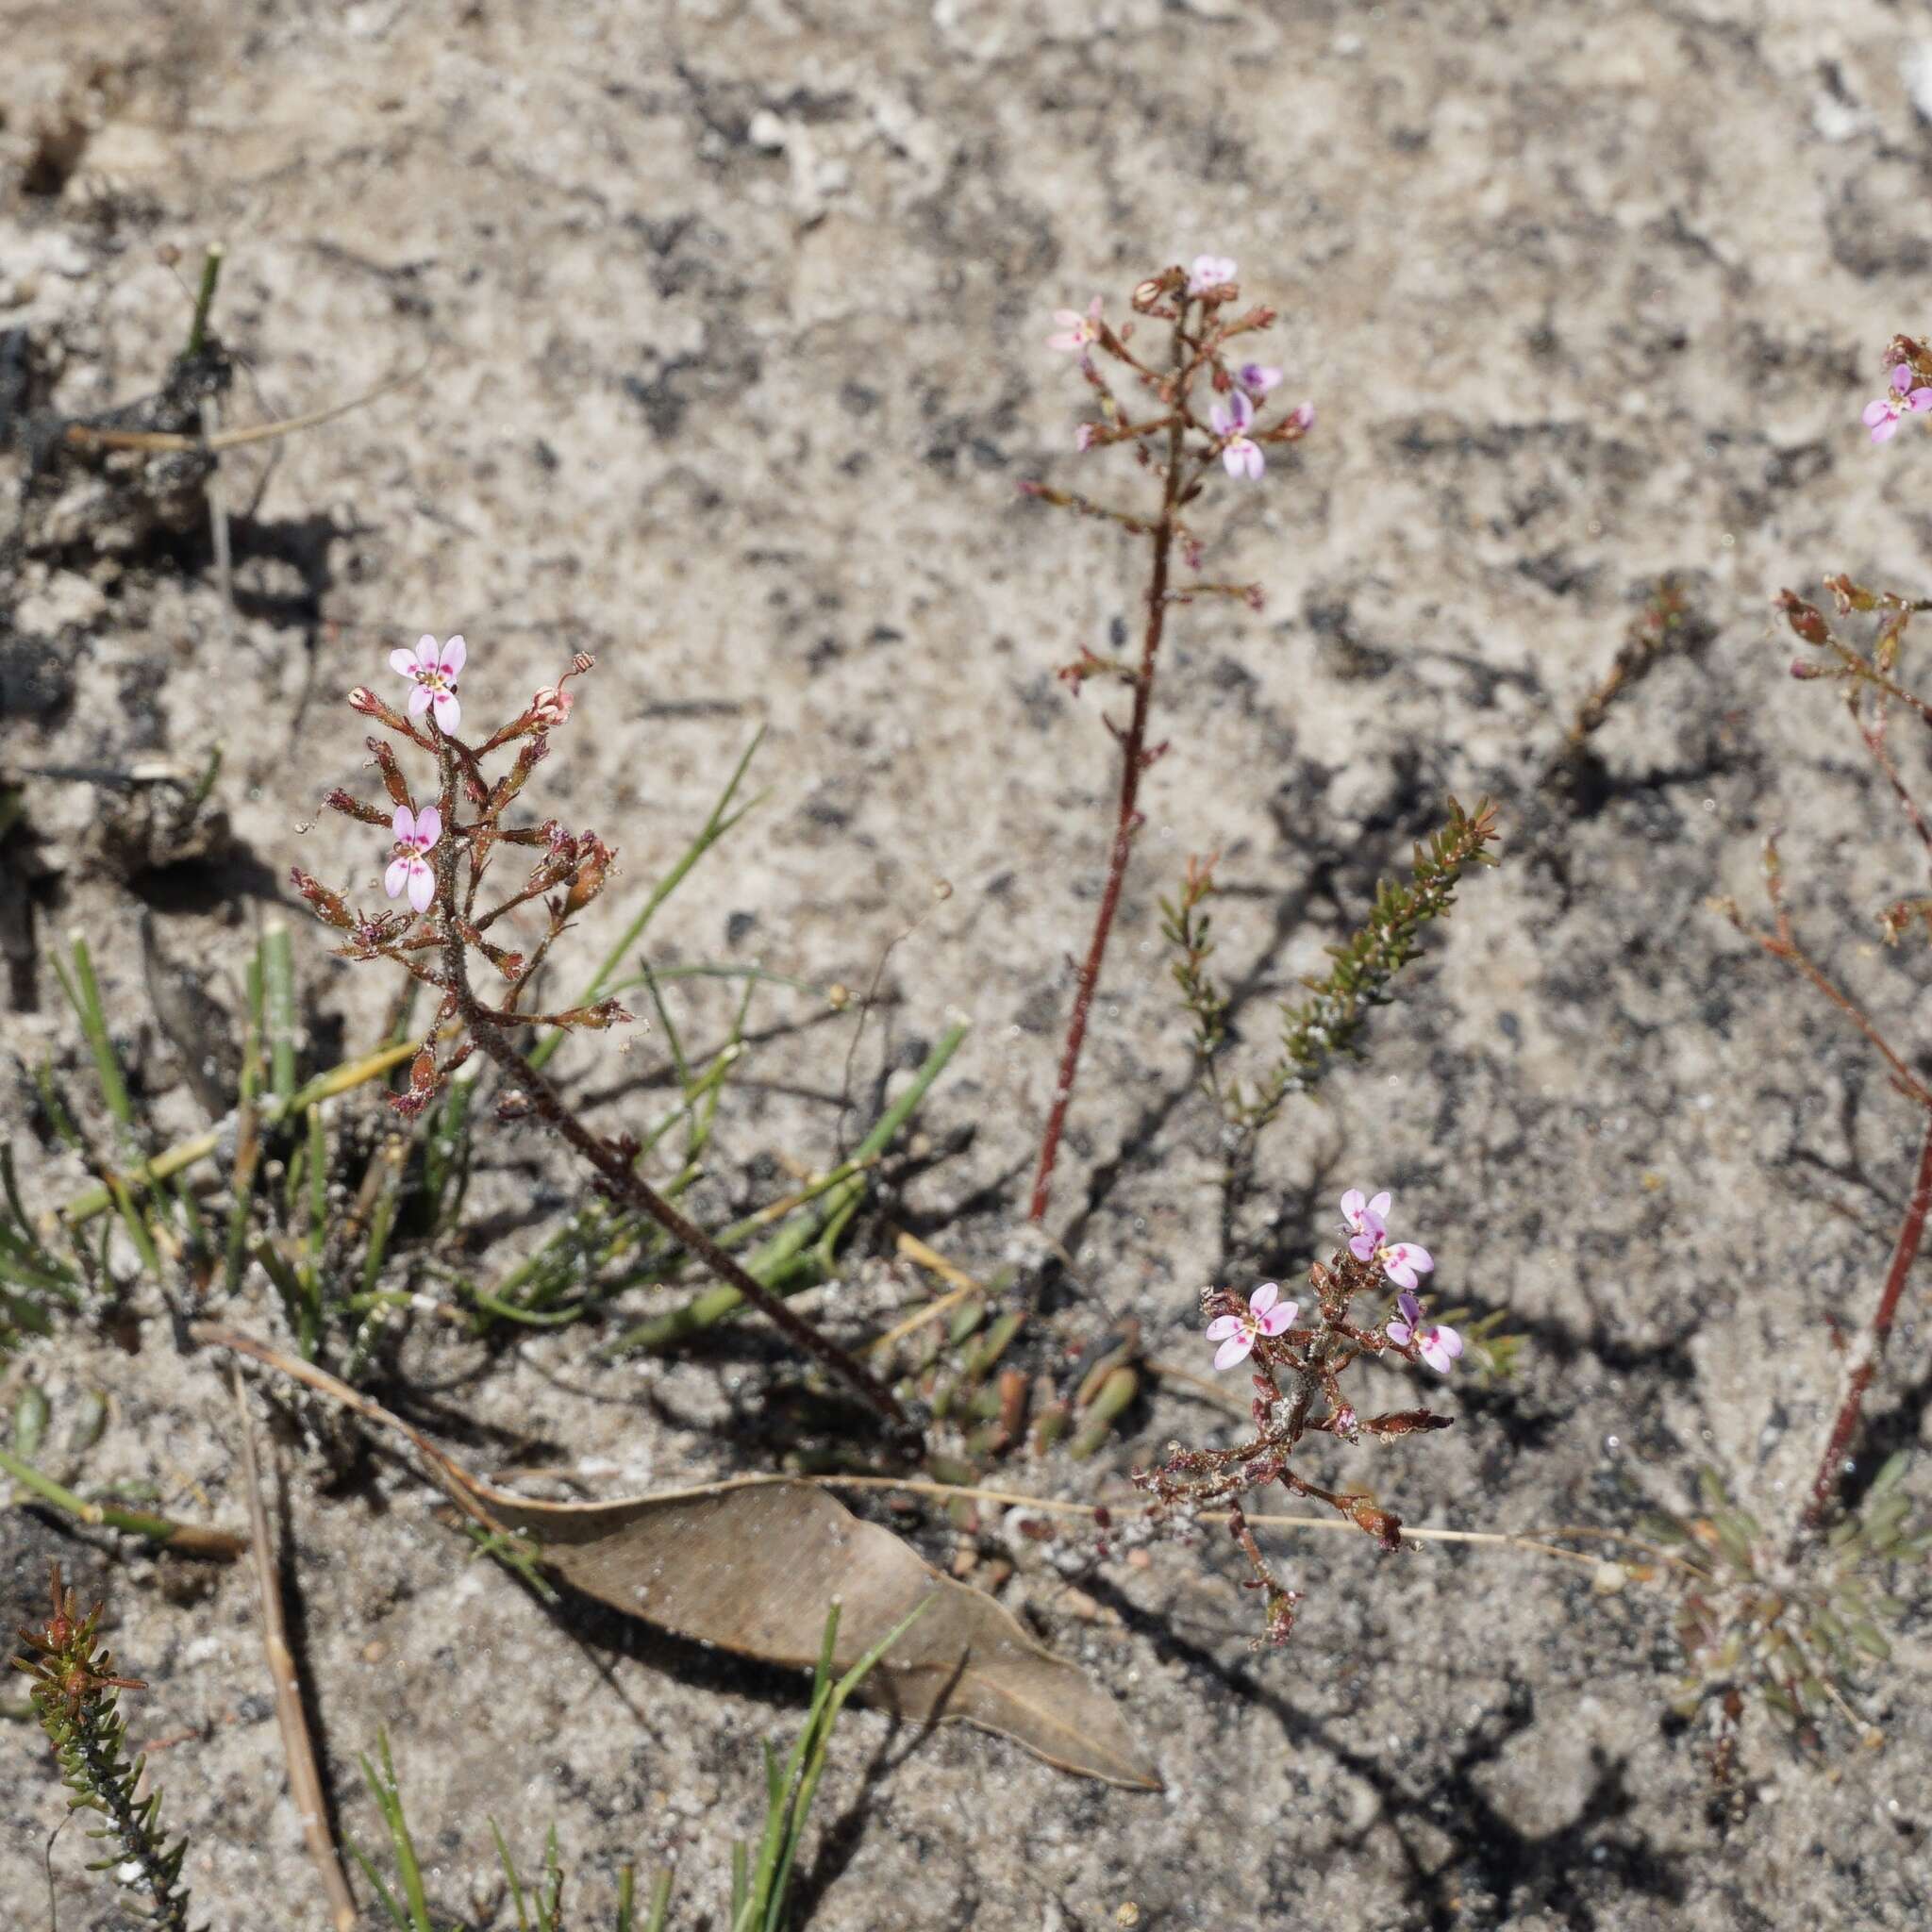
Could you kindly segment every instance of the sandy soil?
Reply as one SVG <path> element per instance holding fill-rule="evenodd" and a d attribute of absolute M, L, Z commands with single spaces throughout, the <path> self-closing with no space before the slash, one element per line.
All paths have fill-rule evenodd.
<path fill-rule="evenodd" d="M 78 415 L 147 392 L 186 326 L 187 300 L 155 250 L 230 251 L 217 320 L 247 367 L 226 419 L 297 411 L 412 377 L 368 408 L 224 467 L 239 616 L 224 605 L 197 518 L 182 534 L 87 530 L 84 482 L 39 510 L 0 607 L 4 763 L 32 778 L 37 955 L 0 1018 L 9 1049 L 81 1066 L 45 955 L 82 926 L 164 1132 L 206 1117 L 146 1017 L 134 871 L 165 945 L 230 987 L 291 859 L 329 878 L 370 877 L 381 858 L 339 820 L 299 831 L 328 787 L 362 783 L 359 722 L 340 702 L 421 630 L 463 631 L 468 698 L 507 712 L 575 650 L 601 665 L 549 768 L 549 805 L 625 849 L 633 886 L 678 851 L 760 724 L 769 798 L 664 914 L 662 955 L 862 984 L 936 883 L 953 894 L 893 951 L 859 1090 L 920 1051 L 951 1013 L 974 1030 L 924 1117 L 933 1159 L 893 1208 L 965 1266 L 1016 1255 L 1023 1170 L 1106 837 L 1112 741 L 1051 676 L 1084 643 L 1103 648 L 1138 596 L 1130 550 L 1020 498 L 1022 477 L 1077 478 L 1078 383 L 1042 344 L 1051 311 L 1210 247 L 1238 256 L 1251 293 L 1279 304 L 1274 358 L 1318 404 L 1316 435 L 1229 496 L 1216 575 L 1257 577 L 1269 608 L 1181 612 L 1148 815 L 1088 1061 L 1055 1219 L 1077 1251 L 1063 1332 L 1135 1314 L 1158 1355 L 1201 1362 L 1199 1286 L 1306 1267 L 1350 1183 L 1396 1189 L 1457 1299 L 1506 1310 L 1528 1339 L 1520 1379 L 1456 1389 L 1457 1426 L 1381 1457 L 1370 1479 L 1416 1524 L 1617 1526 L 1721 1466 L 1755 1508 L 1788 1517 L 1835 1405 L 1834 1337 L 1870 1307 L 1907 1184 L 1915 1124 L 1870 1058 L 1708 910 L 1755 888 L 1757 840 L 1784 826 L 1794 904 L 1832 966 L 1914 1047 L 1924 1039 L 1922 976 L 1872 916 L 1913 860 L 1828 699 L 1782 677 L 1765 599 L 1780 583 L 1869 572 L 1913 588 L 1926 455 L 1868 448 L 1856 418 L 1932 258 L 1911 212 L 1932 162 L 1932 38 L 1874 1 L 1257 7 L 1234 0 L 937 0 L 932 6 L 0 6 L 0 332 L 24 329 L 28 403 Z M 1158 1798 L 1061 1778 L 1009 1745 L 848 1719 L 823 1799 L 812 1924 L 825 1927 L 1909 1927 L 1929 1914 L 1922 1591 L 1899 1664 L 1874 1677 L 1883 1745 L 1810 1760 L 1754 1725 L 1750 1796 L 1727 1824 L 1693 1739 L 1667 1725 L 1668 1618 L 1655 1596 L 1592 1594 L 1589 1573 L 1479 1552 L 1317 1541 L 1279 1550 L 1309 1594 L 1286 1653 L 1250 1656 L 1244 1599 L 1222 1553 L 1158 1551 L 1075 1591 L 1024 1559 L 1008 1594 L 1158 1741 Z M 616 1861 L 675 1857 L 688 1910 L 720 1924 L 727 1840 L 753 1828 L 757 1739 L 790 1728 L 796 1688 L 581 1614 L 556 1621 L 468 1557 L 417 1479 L 387 1459 L 336 1481 L 312 1419 L 281 1441 L 306 1652 L 341 1820 L 367 1845 L 375 1827 L 354 1756 L 387 1724 L 447 1912 L 490 1919 L 489 1812 L 535 1841 L 553 1815 L 582 1875 L 583 1924 Z M 1320 960 L 1445 793 L 1501 800 L 1513 855 L 1432 945 L 1371 1061 L 1264 1150 L 1269 1197 L 1223 1245 L 1211 1114 L 1190 1091 L 1156 893 L 1190 850 L 1222 848 L 1224 962 L 1255 1055 L 1272 1036 L 1271 996 Z M 115 1644 L 151 1691 L 130 1709 L 185 1830 L 193 1890 L 214 1924 L 318 1924 L 243 1575 L 97 1554 L 17 1511 L 0 1519 L 6 1621 L 25 1613 L 51 1553 L 112 1598 Z M 608 1458 L 623 1487 L 736 1467 L 754 1341 L 694 1365 L 598 1369 L 567 1331 L 493 1361 L 445 1344 L 420 1350 L 419 1419 L 516 1460 L 523 1444 Z M 14 1365 L 69 1411 L 97 1387 L 116 1404 L 90 1479 L 155 1475 L 182 1509 L 239 1521 L 227 1392 L 206 1357 L 178 1357 L 157 1307 L 134 1348 L 68 1336 Z M 714 1159 L 719 1206 L 762 1197 L 778 1155 L 823 1160 L 850 1024 L 762 1044 Z M 1534 780 L 1646 589 L 1665 571 L 1691 585 L 1712 626 L 1623 705 L 1598 740 L 1607 771 L 1586 809 Z M 219 741 L 233 846 L 157 881 L 139 792 L 44 774 L 169 760 L 188 769 Z M 39 1924 L 43 1837 L 58 1807 L 36 1737 L 0 1724 L 0 1894 Z M 366 1036 L 387 992 L 297 925 L 318 1054 Z M 1067 1495 L 1224 1423 L 1180 1394 L 1141 1408 L 1104 1460 L 1037 1473 Z M 478 1199 L 505 1211 L 561 1201 L 562 1167 L 508 1131 L 490 1141 Z M 1918 1440 L 1924 1290 L 1877 1406 L 1882 1441 Z M 658 1054 L 572 1049 L 614 1121 Z M 39 1198 L 82 1182 L 7 1112 Z M 62 1924 L 107 1925 L 62 1840 Z M 855 1261 L 868 1306 L 912 1289 L 891 1262 Z M 693 993 L 694 1032 L 716 1037 L 726 995 Z"/>

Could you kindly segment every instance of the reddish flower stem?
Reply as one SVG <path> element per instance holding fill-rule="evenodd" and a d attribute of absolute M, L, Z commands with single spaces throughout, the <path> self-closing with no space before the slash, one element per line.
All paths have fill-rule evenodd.
<path fill-rule="evenodd" d="M 1860 1424 L 1863 1401 L 1883 1358 L 1900 1300 L 1922 1242 L 1928 1212 L 1932 1210 L 1932 1116 L 1928 1116 L 1914 1186 L 1897 1238 L 1891 1263 L 1860 1359 L 1855 1366 L 1812 1486 L 1811 1497 L 1801 1523 L 1801 1533 L 1815 1531 L 1822 1524 L 1836 1492 L 1842 1467 Z"/>
<path fill-rule="evenodd" d="M 454 923 L 444 918 L 443 958 L 450 992 L 472 1038 L 528 1098 L 535 1110 L 601 1175 L 611 1194 L 656 1223 L 691 1255 L 766 1316 L 795 1347 L 812 1357 L 885 1420 L 896 1437 L 908 1447 L 919 1443 L 919 1431 L 899 1401 L 854 1355 L 815 1328 L 641 1178 L 624 1150 L 585 1124 L 552 1084 L 508 1040 L 498 1017 L 477 1000 L 469 981 L 463 939 Z M 439 855 L 439 894 L 443 906 L 452 903 L 457 873 L 457 839 L 450 838 Z M 453 772 L 444 762 L 444 795 L 453 809 L 455 791 Z M 515 1024 L 530 1024 L 523 1015 L 509 1015 Z"/>
<path fill-rule="evenodd" d="M 1182 482 L 1182 425 L 1177 415 L 1170 425 L 1163 502 L 1159 518 L 1147 531 L 1152 552 L 1146 617 L 1130 721 L 1122 738 L 1122 762 L 1116 823 L 1108 873 L 1089 948 L 1081 967 L 1071 1018 L 1060 1058 L 1054 1098 L 1043 1134 L 1028 1214 L 1029 1222 L 1042 1224 L 1048 1208 L 1052 1180 L 1105 953 L 1122 892 L 1125 871 L 1141 823 L 1137 798 L 1141 777 L 1153 759 L 1144 747 L 1155 686 L 1156 663 L 1169 602 L 1168 586 L 1176 509 Z M 1174 347 L 1178 361 L 1182 343 L 1177 331 Z"/>

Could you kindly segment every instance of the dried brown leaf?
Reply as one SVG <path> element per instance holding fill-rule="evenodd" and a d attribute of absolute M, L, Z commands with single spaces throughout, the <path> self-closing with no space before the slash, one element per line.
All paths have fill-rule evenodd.
<path fill-rule="evenodd" d="M 560 1504 L 525 1499 L 480 1481 L 419 1430 L 315 1365 L 220 1324 L 195 1323 L 189 1330 L 196 1341 L 249 1356 L 408 1440 L 452 1501 L 485 1530 L 520 1532 L 540 1545 L 540 1560 L 586 1593 L 672 1632 L 774 1663 L 809 1669 L 817 1662 L 827 1610 L 836 1599 L 841 1607 L 835 1668 L 842 1673 L 928 1595 L 934 1600 L 854 1693 L 861 1700 L 921 1721 L 968 1723 L 1016 1741 L 1058 1769 L 1132 1789 L 1161 1790 L 1157 1769 L 1110 1697 L 1077 1668 L 1030 1639 L 1010 1613 L 985 1594 L 940 1574 L 891 1531 L 855 1516 L 823 1488 L 796 1479 L 757 1477 L 603 1503 Z"/>
<path fill-rule="evenodd" d="M 771 1662 L 808 1669 L 816 1660 L 827 1609 L 835 1598 L 841 1606 L 835 1670 L 845 1670 L 926 1596 L 935 1600 L 860 1686 L 858 1699 L 920 1721 L 962 1721 L 1010 1739 L 1059 1769 L 1137 1790 L 1161 1789 L 1155 1766 L 1111 1698 L 1074 1665 L 1031 1640 L 1009 1611 L 981 1592 L 941 1575 L 892 1533 L 854 1514 L 824 1490 L 800 1480 L 754 1478 L 604 1503 L 538 1503 L 475 1483 L 474 1496 L 494 1520 L 538 1542 L 542 1562 L 587 1594 L 665 1629 Z"/>

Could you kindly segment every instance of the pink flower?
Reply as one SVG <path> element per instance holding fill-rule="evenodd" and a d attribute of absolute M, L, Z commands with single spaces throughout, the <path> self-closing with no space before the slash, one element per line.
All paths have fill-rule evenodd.
<path fill-rule="evenodd" d="M 1258 1287 L 1248 1300 L 1245 1313 L 1221 1315 L 1208 1324 L 1206 1339 L 1221 1342 L 1214 1358 L 1214 1367 L 1222 1372 L 1234 1366 L 1250 1355 L 1259 1336 L 1279 1336 L 1292 1325 L 1298 1306 L 1293 1302 L 1278 1303 L 1278 1286 L 1269 1282 Z"/>
<path fill-rule="evenodd" d="M 1366 1201 L 1359 1190 L 1350 1190 L 1341 1197 L 1341 1206 L 1345 1224 L 1353 1231 L 1348 1248 L 1358 1261 L 1378 1263 L 1391 1280 L 1403 1290 L 1413 1291 L 1420 1275 L 1433 1271 L 1433 1260 L 1427 1250 L 1415 1243 L 1388 1241 L 1386 1217 L 1393 1197 L 1385 1190 Z"/>
<path fill-rule="evenodd" d="M 1088 422 L 1077 426 L 1075 441 L 1076 450 L 1080 453 L 1087 453 L 1093 447 L 1101 426 Z"/>
<path fill-rule="evenodd" d="M 575 698 L 559 685 L 539 689 L 532 700 L 530 709 L 540 727 L 547 729 L 566 721 Z"/>
<path fill-rule="evenodd" d="M 433 706 L 436 724 L 443 732 L 453 734 L 460 721 L 456 680 L 466 660 L 466 643 L 461 636 L 453 636 L 440 647 L 433 636 L 422 636 L 414 652 L 399 648 L 391 654 L 391 670 L 412 680 L 415 686 L 407 706 L 411 716 L 419 716 Z"/>
<path fill-rule="evenodd" d="M 1293 432 L 1293 441 L 1306 436 L 1312 427 L 1315 420 L 1315 408 L 1312 401 L 1305 400 L 1292 410 L 1285 420 L 1284 426 Z"/>
<path fill-rule="evenodd" d="M 1054 319 L 1059 326 L 1058 332 L 1045 340 L 1048 347 L 1083 356 L 1100 341 L 1101 297 L 1094 296 L 1086 314 L 1067 309 L 1056 310 Z"/>
<path fill-rule="evenodd" d="M 1367 1200 L 1359 1190 L 1350 1189 L 1341 1199 L 1340 1205 L 1345 1224 L 1353 1233 L 1349 1248 L 1358 1260 L 1368 1261 L 1373 1258 L 1376 1242 L 1381 1233 L 1386 1230 L 1386 1217 L 1392 1201 L 1392 1194 L 1386 1190 Z"/>
<path fill-rule="evenodd" d="M 1413 1293 L 1406 1291 L 1398 1296 L 1398 1317 L 1386 1324 L 1386 1332 L 1391 1341 L 1403 1348 L 1414 1341 L 1424 1362 L 1440 1374 L 1448 1374 L 1454 1361 L 1464 1353 L 1464 1344 L 1457 1330 L 1446 1324 L 1422 1325 L 1422 1306 Z"/>
<path fill-rule="evenodd" d="M 1257 402 L 1283 380 L 1283 372 L 1279 367 L 1250 361 L 1241 365 L 1235 373 L 1235 378 L 1240 388 Z"/>
<path fill-rule="evenodd" d="M 1883 443 L 1897 434 L 1901 415 L 1907 412 L 1922 412 L 1932 408 L 1932 387 L 1913 387 L 1914 373 L 1909 365 L 1901 363 L 1890 372 L 1890 393 L 1867 404 L 1861 420 L 1870 428 L 1873 443 Z"/>
<path fill-rule="evenodd" d="M 1187 290 L 1189 296 L 1197 297 L 1234 281 L 1237 275 L 1237 263 L 1231 258 L 1204 254 L 1196 257 L 1193 262 Z"/>
<path fill-rule="evenodd" d="M 435 874 L 424 857 L 437 842 L 441 829 L 439 809 L 426 806 L 420 814 L 402 805 L 395 809 L 392 824 L 396 851 L 384 877 L 386 893 L 392 900 L 407 891 L 410 906 L 418 914 L 427 909 L 435 894 Z"/>
<path fill-rule="evenodd" d="M 1222 439 L 1222 458 L 1229 475 L 1258 479 L 1266 467 L 1262 450 L 1246 433 L 1254 415 L 1253 405 L 1245 391 L 1236 390 L 1224 404 L 1218 401 L 1210 407 L 1210 421 L 1216 435 Z"/>

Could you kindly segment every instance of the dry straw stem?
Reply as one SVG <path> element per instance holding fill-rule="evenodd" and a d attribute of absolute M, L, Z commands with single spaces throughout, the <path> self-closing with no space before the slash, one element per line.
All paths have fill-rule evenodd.
<path fill-rule="evenodd" d="M 102 428 L 81 423 L 68 424 L 62 431 L 63 441 L 77 448 L 120 449 L 157 453 L 216 452 L 276 439 L 341 418 L 421 377 L 429 366 L 425 363 L 416 369 L 393 375 L 358 397 L 295 417 L 200 437 L 170 432 Z"/>
<path fill-rule="evenodd" d="M 473 1477 L 417 1429 L 321 1369 L 244 1334 L 208 1323 L 195 1323 L 188 1330 L 193 1340 L 246 1355 L 340 1401 L 367 1419 L 403 1435 L 425 1457 L 434 1480 L 450 1499 L 485 1527 L 500 1535 L 507 1531 L 479 1502 Z M 803 1477 L 774 1475 L 740 1479 L 747 1484 L 802 1482 L 827 1489 L 876 1490 L 954 1499 L 979 1500 L 1091 1521 L 1102 1507 L 1037 1497 L 1020 1492 L 891 1476 L 832 1475 Z M 1513 1547 L 1596 1568 L 1597 1559 L 1541 1539 L 1562 1536 L 1607 1541 L 1641 1550 L 1657 1564 L 1689 1570 L 1695 1568 L 1653 1541 L 1634 1535 L 1585 1526 L 1563 1526 L 1529 1534 L 1422 1529 L 1404 1524 L 1402 1536 L 1417 1541 Z M 1326 1516 L 1245 1514 L 1250 1525 L 1361 1534 L 1352 1523 Z M 1232 1521 L 1231 1512 L 1201 1512 L 1194 1521 L 1215 1523 Z M 1109 1513 L 1125 1513 L 1137 1505 L 1110 1507 Z"/>
<path fill-rule="evenodd" d="M 882 1354 L 930 1321 L 943 1315 L 970 1296 L 989 1292 L 985 1286 L 908 1232 L 900 1229 L 895 1236 L 896 1252 L 951 1284 L 947 1292 L 918 1307 L 867 1345 L 868 1353 Z"/>
<path fill-rule="evenodd" d="M 261 1495 L 252 1428 L 239 1366 L 231 1362 L 229 1382 L 237 1412 L 245 1495 L 250 1517 L 253 1563 L 261 1604 L 264 1651 L 275 1688 L 276 1714 L 285 1754 L 291 1793 L 301 1821 L 306 1840 L 326 1893 L 336 1932 L 355 1932 L 358 1914 L 329 1832 L 322 1782 L 305 1713 L 293 1653 L 290 1645 L 267 1515 Z"/>
<path fill-rule="evenodd" d="M 1655 1562 L 1694 1572 L 1694 1567 L 1648 1540 L 1624 1533 L 1580 1526 L 1560 1526 L 1532 1535 L 1418 1528 L 1404 1524 L 1401 1533 L 1405 1539 L 1516 1548 L 1599 1569 L 1601 1560 L 1540 1539 L 1559 1536 L 1599 1540 L 1642 1550 Z M 943 1498 L 984 1501 L 1040 1512 L 1092 1520 L 1106 1507 L 1109 1514 L 1124 1514 L 1135 1506 L 1089 1505 L 1038 1497 L 1013 1491 L 888 1476 L 824 1475 L 805 1478 L 825 1488 L 902 1491 Z M 1307 1529 L 1360 1536 L 1359 1528 L 1351 1521 L 1330 1516 L 1242 1513 L 1241 1518 L 1251 1526 Z M 1202 1511 L 1190 1519 L 1197 1523 L 1226 1524 L 1235 1520 L 1234 1511 Z"/>

